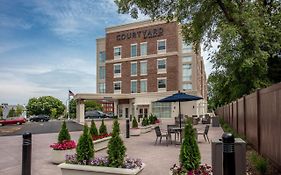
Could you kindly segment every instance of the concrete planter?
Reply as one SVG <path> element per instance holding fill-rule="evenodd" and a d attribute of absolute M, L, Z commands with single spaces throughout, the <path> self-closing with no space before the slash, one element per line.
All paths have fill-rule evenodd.
<path fill-rule="evenodd" d="M 151 127 L 152 129 L 151 125 L 147 125 L 149 126 L 142 126 L 140 127 L 141 131 L 141 134 L 143 134 L 151 131 Z"/>
<path fill-rule="evenodd" d="M 119 168 L 105 167 L 97 166 L 81 165 L 69 164 L 63 163 L 57 166 L 61 169 L 62 175 L 103 175 L 134 175 L 139 174 L 142 170 L 144 168 L 145 164 L 143 164 L 142 168 L 130 169 Z"/>
<path fill-rule="evenodd" d="M 59 164 L 65 162 L 65 159 L 66 155 L 70 155 L 75 154 L 76 150 L 75 147 L 74 149 L 62 150 L 52 150 L 51 153 L 51 162 L 55 164 Z"/>
<path fill-rule="evenodd" d="M 109 140 L 111 139 L 111 135 L 110 137 L 107 137 L 93 141 L 95 153 L 96 152 L 107 148 Z"/>
<path fill-rule="evenodd" d="M 130 135 L 133 136 L 139 136 L 141 133 L 141 129 L 139 128 L 131 128 L 130 131 Z"/>

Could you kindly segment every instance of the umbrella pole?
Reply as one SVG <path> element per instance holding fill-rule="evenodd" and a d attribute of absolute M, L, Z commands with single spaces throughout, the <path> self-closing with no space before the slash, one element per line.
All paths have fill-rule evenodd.
<path fill-rule="evenodd" d="M 181 129 L 181 109 L 180 100 L 179 102 L 179 115 L 180 127 Z"/>

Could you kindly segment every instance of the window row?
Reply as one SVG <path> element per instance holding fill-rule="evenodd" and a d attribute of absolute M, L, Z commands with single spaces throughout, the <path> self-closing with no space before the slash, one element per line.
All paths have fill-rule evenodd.
<path fill-rule="evenodd" d="M 130 92 L 133 93 L 138 93 L 138 83 L 140 83 L 140 93 L 148 92 L 147 91 L 147 79 L 141 79 L 140 81 L 136 80 L 131 80 L 130 87 Z M 167 82 L 166 78 L 157 78 L 157 82 L 158 92 L 166 91 L 167 83 Z M 120 94 L 121 92 L 122 86 L 122 82 L 120 81 L 116 81 L 112 83 L 114 84 L 113 85 L 114 93 L 116 94 Z"/>
<path fill-rule="evenodd" d="M 131 44 L 130 51 L 130 57 L 145 56 L 147 55 L 147 42 L 144 42 L 139 44 L 140 46 L 140 54 L 138 54 L 138 45 L 137 43 Z M 166 53 L 166 39 L 162 40 L 157 40 L 157 53 Z M 118 46 L 114 47 L 114 59 L 121 59 L 122 51 L 122 46 Z"/>

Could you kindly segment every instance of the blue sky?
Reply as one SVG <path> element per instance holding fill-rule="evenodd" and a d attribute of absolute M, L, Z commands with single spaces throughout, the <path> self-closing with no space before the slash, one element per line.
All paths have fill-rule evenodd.
<path fill-rule="evenodd" d="M 96 89 L 95 45 L 96 39 L 104 36 L 106 27 L 137 21 L 126 15 L 117 14 L 117 7 L 112 0 L 17 0 L 0 0 L 0 99 L 0 103 L 19 104 L 26 104 L 29 98 L 47 95 L 55 96 L 60 99 L 65 103 L 69 89 L 75 93 L 84 92 L 94 93 Z M 210 71 L 210 64 L 205 62 L 208 75 Z M 139 20 L 148 19 L 142 15 Z M 207 54 L 205 51 L 203 55 L 205 59 Z"/>

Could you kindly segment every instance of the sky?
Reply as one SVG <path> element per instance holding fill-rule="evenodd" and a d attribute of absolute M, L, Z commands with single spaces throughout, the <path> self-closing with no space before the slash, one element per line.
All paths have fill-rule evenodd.
<path fill-rule="evenodd" d="M 18 0 L 0 0 L 0 99 L 0 103 L 19 104 L 27 104 L 29 98 L 50 95 L 60 99 L 64 104 L 68 97 L 68 89 L 75 93 L 96 93 L 96 38 L 100 38 L 105 36 L 105 28 L 111 26 L 149 19 L 141 15 L 137 21 L 133 19 L 128 15 L 117 14 L 117 7 L 112 0 Z M 207 60 L 208 52 L 203 51 L 203 56 L 205 61 L 206 73 L 210 75 L 212 64 Z"/>

